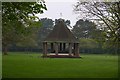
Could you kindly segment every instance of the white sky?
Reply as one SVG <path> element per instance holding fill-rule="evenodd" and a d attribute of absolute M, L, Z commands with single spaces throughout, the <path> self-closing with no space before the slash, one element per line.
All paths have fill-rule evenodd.
<path fill-rule="evenodd" d="M 76 22 L 78 19 L 78 14 L 75 14 L 73 11 L 73 5 L 78 1 L 76 0 L 54 0 L 50 1 L 52 0 L 47 1 L 49 0 L 45 1 L 46 3 L 47 9 L 49 10 L 43 12 L 45 13 L 42 14 L 38 14 L 36 15 L 40 18 L 49 18 L 54 20 L 57 19 L 62 18 L 66 20 L 70 20 L 71 22 L 71 26 L 74 26 Z M 62 13 L 62 17 L 61 18 L 60 13 Z"/>
<path fill-rule="evenodd" d="M 77 0 L 44 0 L 48 10 L 46 12 L 45 10 L 43 14 L 38 14 L 36 15 L 40 18 L 49 18 L 54 20 L 57 19 L 62 18 L 66 20 L 70 20 L 71 22 L 71 26 L 74 26 L 77 20 L 78 22 L 78 19 L 83 18 L 83 15 L 85 14 L 75 14 L 73 11 L 73 5 L 77 3 L 75 2 L 79 1 Z M 116 0 L 93 0 L 95 1 L 99 1 L 97 2 L 101 1 L 99 2 L 105 1 L 109 1 L 107 2 L 111 1 L 115 1 Z M 80 1 L 91 1 L 89 2 L 94 1 L 92 0 L 79 0 Z M 62 17 L 61 18 L 60 13 L 62 13 Z"/>

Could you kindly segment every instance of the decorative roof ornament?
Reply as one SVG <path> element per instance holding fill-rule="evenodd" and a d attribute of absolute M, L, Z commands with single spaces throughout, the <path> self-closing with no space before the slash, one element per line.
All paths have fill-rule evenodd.
<path fill-rule="evenodd" d="M 62 16 L 63 18 L 63 14 L 61 12 L 60 15 L 60 19 L 58 20 L 63 21 Z"/>
<path fill-rule="evenodd" d="M 61 12 L 60 15 L 61 18 L 63 16 Z"/>

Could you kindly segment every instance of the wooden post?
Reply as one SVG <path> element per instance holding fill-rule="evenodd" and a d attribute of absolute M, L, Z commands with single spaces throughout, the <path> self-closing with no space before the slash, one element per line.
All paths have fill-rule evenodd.
<path fill-rule="evenodd" d="M 72 43 L 69 43 L 69 55 L 72 55 Z"/>
<path fill-rule="evenodd" d="M 43 56 L 46 57 L 47 55 L 47 42 L 44 42 L 43 45 Z"/>
<path fill-rule="evenodd" d="M 55 46 L 55 54 L 58 55 L 58 43 L 56 41 Z"/>

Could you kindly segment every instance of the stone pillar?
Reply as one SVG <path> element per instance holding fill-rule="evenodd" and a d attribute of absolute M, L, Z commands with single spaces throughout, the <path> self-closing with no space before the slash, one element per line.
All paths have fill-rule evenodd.
<path fill-rule="evenodd" d="M 69 43 L 69 55 L 72 55 L 72 43 Z"/>
<path fill-rule="evenodd" d="M 78 57 L 79 57 L 79 43 L 75 43 L 75 56 Z"/>
<path fill-rule="evenodd" d="M 43 45 L 43 56 L 46 57 L 47 55 L 47 42 L 44 42 Z"/>
<path fill-rule="evenodd" d="M 73 55 L 75 56 L 75 55 L 76 51 L 75 53 L 76 47 L 76 43 L 74 43 Z"/>
<path fill-rule="evenodd" d="M 55 54 L 58 55 L 58 43 L 56 41 L 55 46 Z"/>
<path fill-rule="evenodd" d="M 77 43 L 77 56 L 79 57 L 80 56 L 79 51 L 79 43 Z"/>

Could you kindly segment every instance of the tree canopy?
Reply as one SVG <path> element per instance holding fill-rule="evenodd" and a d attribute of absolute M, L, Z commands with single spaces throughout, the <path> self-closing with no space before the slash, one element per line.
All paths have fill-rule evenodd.
<path fill-rule="evenodd" d="M 86 20 L 80 19 L 80 21 L 79 19 L 73 27 L 72 31 L 75 36 L 79 38 L 92 38 L 95 36 L 93 34 L 96 30 L 97 29 L 95 23 L 91 22 L 92 21 Z"/>
<path fill-rule="evenodd" d="M 7 46 L 10 44 L 15 42 L 21 40 L 21 38 L 30 33 L 30 29 L 31 31 L 30 27 L 38 26 L 40 25 L 37 25 L 41 23 L 36 21 L 38 18 L 34 15 L 40 13 L 40 14 L 43 13 L 43 10 L 47 10 L 45 3 L 41 1 L 41 3 L 31 2 L 3 2 L 2 5 L 2 35 L 3 33 L 2 39 L 2 43 L 4 52 L 6 55 L 7 50 Z"/>
<path fill-rule="evenodd" d="M 84 14 L 84 18 L 91 20 L 91 19 L 99 23 L 103 29 L 106 33 L 106 40 L 109 41 L 115 45 L 113 46 L 118 46 L 119 48 L 120 36 L 120 22 L 119 24 L 120 18 L 120 9 L 119 11 L 120 7 L 120 2 L 93 2 L 95 1 L 88 2 L 84 2 L 78 1 L 74 8 L 75 12 L 80 14 Z"/>

